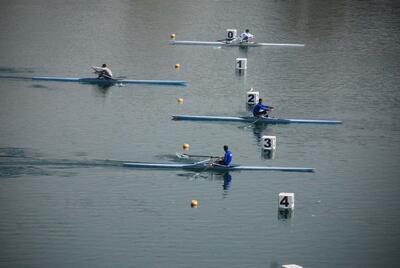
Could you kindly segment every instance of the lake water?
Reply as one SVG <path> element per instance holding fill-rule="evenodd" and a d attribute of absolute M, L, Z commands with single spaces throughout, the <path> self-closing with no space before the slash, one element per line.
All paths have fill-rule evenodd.
<path fill-rule="evenodd" d="M 400 108 L 400 4 L 396 1 L 193 1 L 163 0 L 139 1 L 2 1 L 0 14 L 0 267 L 279 267 L 283 264 L 294 263 L 307 267 L 395 267 L 399 264 L 398 249 L 400 245 L 399 213 Z M 316 173 L 246 172 L 223 174 L 180 171 L 138 170 L 120 167 L 124 161 L 177 162 L 175 152 L 182 152 L 182 143 L 190 143 L 190 153 L 221 155 L 223 144 L 229 144 L 236 164 L 313 167 Z M 246 91 L 251 87 L 258 90 L 265 103 L 275 106 L 274 116 L 283 118 L 332 119 L 343 120 L 343 125 L 258 125 L 234 123 L 171 121 L 171 114 L 247 116 Z M 90 66 L 108 63 L 117 78 L 187 80 L 187 87 L 140 85 L 113 86 L 106 88 L 95 85 L 38 81 L 23 78 L 40 76 L 91 77 Z M 172 46 L 168 44 L 170 33 L 177 33 L 177 40 L 212 41 L 223 38 L 229 28 L 242 30 L 249 27 L 259 42 L 286 43 L 304 43 L 305 47 L 265 47 L 242 49 L 236 47 Z M 295 192 L 295 210 L 286 217 L 278 212 L 278 196 L 280 192 Z M 278 148 L 271 159 L 262 153 L 260 140 L 262 135 L 276 135 Z M 248 70 L 243 74 L 235 73 L 235 60 L 238 56 L 248 58 Z M 199 200 L 198 208 L 190 208 L 191 199 Z M 176 63 L 182 64 L 180 71 L 173 68 Z M 184 104 L 178 104 L 176 98 L 184 98 Z"/>

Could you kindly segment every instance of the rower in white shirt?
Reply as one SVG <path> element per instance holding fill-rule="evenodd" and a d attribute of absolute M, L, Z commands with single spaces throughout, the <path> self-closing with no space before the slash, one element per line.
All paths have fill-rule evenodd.
<path fill-rule="evenodd" d="M 98 74 L 98 79 L 112 79 L 113 74 L 110 68 L 108 68 L 106 64 L 104 64 L 100 67 L 92 66 L 92 69 L 94 69 L 94 73 L 97 74 Z"/>
<path fill-rule="evenodd" d="M 251 41 L 254 37 L 254 35 L 250 33 L 249 29 L 246 29 L 245 32 L 241 33 L 240 38 L 240 42 L 247 42 Z"/>

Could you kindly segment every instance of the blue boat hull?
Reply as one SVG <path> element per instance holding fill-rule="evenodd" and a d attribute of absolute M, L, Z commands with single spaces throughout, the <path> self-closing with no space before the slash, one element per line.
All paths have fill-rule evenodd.
<path fill-rule="evenodd" d="M 138 168 L 157 169 L 180 169 L 185 170 L 196 171 L 200 172 L 207 171 L 226 172 L 231 171 L 274 171 L 297 172 L 314 172 L 314 168 L 290 167 L 278 167 L 256 166 L 245 166 L 239 165 L 223 166 L 219 165 L 215 166 L 211 166 L 207 163 L 182 164 L 172 163 L 152 163 L 132 162 L 128 162 L 123 164 L 124 167 Z"/>
<path fill-rule="evenodd" d="M 109 79 L 87 78 L 79 78 L 57 77 L 32 77 L 33 80 L 49 81 L 68 82 L 74 82 L 90 84 L 100 84 L 104 85 L 123 84 L 144 84 L 167 85 L 177 85 L 182 86 L 186 85 L 186 81 L 172 80 L 141 80 L 119 79 Z"/>
<path fill-rule="evenodd" d="M 256 123 L 279 124 L 299 123 L 320 124 L 340 124 L 343 122 L 336 120 L 328 120 L 306 119 L 283 119 L 279 118 L 261 117 L 255 117 L 251 116 L 243 117 L 239 117 L 217 116 L 203 116 L 181 115 L 172 115 L 172 120 L 180 120 L 203 121 L 220 121 L 239 122 Z"/>

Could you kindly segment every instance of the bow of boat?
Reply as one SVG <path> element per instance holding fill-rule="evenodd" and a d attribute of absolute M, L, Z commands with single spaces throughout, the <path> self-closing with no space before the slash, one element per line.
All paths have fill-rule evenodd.
<path fill-rule="evenodd" d="M 342 124 L 342 121 L 338 120 L 333 120 L 315 119 L 286 119 L 292 123 L 296 123 L 313 124 Z"/>
<path fill-rule="evenodd" d="M 294 172 L 310 172 L 312 173 L 316 171 L 312 168 L 304 167 L 283 167 L 263 166 L 238 166 L 236 167 L 232 167 L 232 169 L 234 169 L 246 171 L 275 171 Z"/>

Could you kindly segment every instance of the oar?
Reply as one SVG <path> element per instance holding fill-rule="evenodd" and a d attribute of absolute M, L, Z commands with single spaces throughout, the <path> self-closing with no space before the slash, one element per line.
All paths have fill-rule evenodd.
<path fill-rule="evenodd" d="M 210 158 L 205 160 L 199 161 L 194 163 L 194 165 L 198 164 L 202 164 L 210 161 L 212 159 Z"/>
<path fill-rule="evenodd" d="M 190 157 L 208 158 L 212 159 L 213 158 L 219 158 L 219 156 L 203 155 L 190 154 L 180 153 L 177 152 L 176 155 L 178 158 L 192 158 Z"/>
<path fill-rule="evenodd" d="M 208 164 L 204 166 L 206 167 L 197 174 L 200 175 L 200 173 L 207 171 L 207 169 L 209 169 L 212 165 L 214 163 L 210 164 L 212 158 L 208 158 L 208 159 L 201 161 L 196 162 L 194 163 L 195 165 L 198 164 L 208 163 Z"/>
<path fill-rule="evenodd" d="M 264 118 L 269 118 L 267 117 L 259 116 L 258 118 L 247 126 L 243 128 L 248 128 L 256 123 L 261 119 Z M 268 111 L 267 109 L 267 114 L 269 117 L 269 112 L 275 109 L 274 108 L 274 107 L 271 106 L 271 108 L 270 106 Z"/>
<path fill-rule="evenodd" d="M 208 164 L 204 166 L 204 169 L 203 169 L 198 172 L 197 171 L 193 177 L 196 178 L 200 176 L 200 177 L 207 178 L 203 176 L 201 176 L 201 173 L 206 171 L 210 166 L 209 164 Z M 193 165 L 197 165 L 209 162 L 212 159 L 210 158 L 205 160 L 204 160 L 193 163 Z"/>
<path fill-rule="evenodd" d="M 214 166 L 223 167 L 228 167 L 226 165 L 215 163 L 211 164 Z"/>
<path fill-rule="evenodd" d="M 220 39 L 216 41 L 219 42 L 223 42 L 228 43 L 228 40 L 230 44 L 231 43 L 239 39 L 237 38 L 229 40 L 225 38 L 226 39 Z"/>
<path fill-rule="evenodd" d="M 248 125 L 242 128 L 244 128 L 245 129 L 250 127 L 255 124 L 261 119 L 264 117 L 260 116 L 259 117 Z"/>

